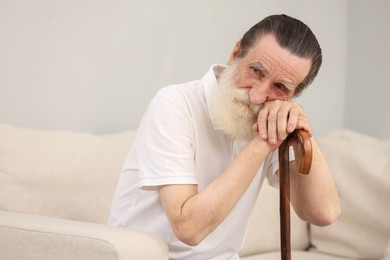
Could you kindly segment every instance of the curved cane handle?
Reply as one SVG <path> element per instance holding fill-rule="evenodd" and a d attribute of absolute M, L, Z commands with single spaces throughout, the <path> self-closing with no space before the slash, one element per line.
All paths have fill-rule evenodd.
<path fill-rule="evenodd" d="M 291 260 L 291 236 L 290 229 L 291 231 L 290 222 L 290 186 L 289 163 L 289 147 L 293 146 L 296 158 L 300 163 L 298 167 L 300 173 L 305 174 L 309 174 L 312 160 L 312 148 L 309 134 L 303 130 L 294 130 L 279 147 L 279 166 L 280 188 L 280 223 L 281 245 L 281 260 Z"/>
<path fill-rule="evenodd" d="M 308 175 L 310 171 L 312 160 L 312 146 L 309 133 L 307 131 L 301 130 L 296 130 L 290 134 L 290 138 L 288 140 L 288 146 L 293 146 L 296 157 L 300 158 L 299 163 L 300 161 L 300 165 L 298 167 L 299 173 L 306 175 Z"/>

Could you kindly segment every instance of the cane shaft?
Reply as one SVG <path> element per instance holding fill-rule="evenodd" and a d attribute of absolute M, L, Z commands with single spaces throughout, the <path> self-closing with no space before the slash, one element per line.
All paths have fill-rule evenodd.
<path fill-rule="evenodd" d="M 280 225 L 281 247 L 281 260 L 291 260 L 291 238 L 290 215 L 290 186 L 289 163 L 289 149 L 287 141 L 286 143 L 283 143 L 283 146 L 279 148 L 279 163 L 280 167 L 279 171 L 280 185 Z"/>
<path fill-rule="evenodd" d="M 305 131 L 301 130 L 296 130 L 288 136 L 284 142 L 279 146 L 279 167 L 280 189 L 280 219 L 281 253 L 281 260 L 291 260 L 291 237 L 290 214 L 290 181 L 289 158 L 289 147 L 293 145 L 295 153 L 295 157 L 299 159 L 300 166 L 297 167 L 299 172 L 306 175 L 309 174 L 312 160 L 312 148 L 309 134 Z"/>

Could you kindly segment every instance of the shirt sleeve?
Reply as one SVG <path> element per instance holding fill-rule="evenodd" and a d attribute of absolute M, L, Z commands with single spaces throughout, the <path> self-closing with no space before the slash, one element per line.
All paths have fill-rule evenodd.
<path fill-rule="evenodd" d="M 169 87 L 159 91 L 149 105 L 138 130 L 140 134 L 136 141 L 137 151 L 136 158 L 140 183 L 140 187 L 145 190 L 154 189 L 158 186 L 170 184 L 197 184 L 197 180 L 195 172 L 194 153 L 194 130 L 192 117 L 186 100 L 182 93 L 174 87 Z"/>

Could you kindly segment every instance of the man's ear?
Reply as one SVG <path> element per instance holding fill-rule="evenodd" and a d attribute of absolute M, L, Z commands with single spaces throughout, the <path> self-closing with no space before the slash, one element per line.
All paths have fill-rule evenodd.
<path fill-rule="evenodd" d="M 238 54 L 240 50 L 240 41 L 238 41 L 235 45 L 230 55 L 229 60 L 227 64 L 229 65 L 231 63 L 236 59 Z"/>

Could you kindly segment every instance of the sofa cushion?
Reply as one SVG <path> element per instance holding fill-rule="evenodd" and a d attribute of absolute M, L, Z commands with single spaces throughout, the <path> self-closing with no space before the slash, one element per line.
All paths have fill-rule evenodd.
<path fill-rule="evenodd" d="M 240 256 L 247 256 L 260 253 L 275 251 L 279 251 L 280 247 L 280 229 L 279 206 L 279 190 L 272 187 L 264 183 L 252 214 L 251 215 L 249 225 L 243 247 L 240 251 Z M 309 247 L 308 227 L 307 223 L 298 218 L 291 207 L 291 249 L 301 250 Z"/>
<path fill-rule="evenodd" d="M 0 210 L 63 218 L 89 222 L 106 223 L 112 198 L 121 169 L 132 140 L 134 133 L 130 131 L 123 133 L 103 135 L 57 131 L 47 131 L 28 129 L 5 125 L 0 125 Z"/>
<path fill-rule="evenodd" d="M 2 211 L 0 209 L 0 246 L 1 250 L 0 259 L 5 260 L 75 260 L 122 260 L 135 259 L 139 260 L 144 259 L 168 259 L 168 246 L 160 237 L 150 234 L 144 232 L 109 226 L 95 223 L 88 223 L 76 221 Z"/>
<path fill-rule="evenodd" d="M 387 246 L 384 253 L 384 260 L 390 260 L 390 238 L 387 245 Z"/>
<path fill-rule="evenodd" d="M 321 253 L 305 251 L 294 251 L 294 249 L 291 253 L 291 259 L 296 260 L 352 260 L 343 257 L 339 257 L 325 254 Z M 281 256 L 280 252 L 271 252 L 267 253 L 259 254 L 243 257 L 239 260 L 280 260 Z"/>
<path fill-rule="evenodd" d="M 340 193 L 342 212 L 338 220 L 333 224 L 325 228 L 312 227 L 313 233 L 313 243 L 317 251 L 339 255 L 347 257 L 362 259 L 382 259 L 384 251 L 390 236 L 390 201 L 390 140 L 381 140 L 347 130 L 339 130 L 329 134 L 318 140 L 333 174 Z"/>

